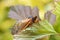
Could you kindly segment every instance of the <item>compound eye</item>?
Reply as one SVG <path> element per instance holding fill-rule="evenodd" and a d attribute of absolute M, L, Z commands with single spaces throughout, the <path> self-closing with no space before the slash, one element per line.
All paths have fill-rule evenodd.
<path fill-rule="evenodd" d="M 33 17 L 32 17 L 32 16 L 28 18 L 30 19 L 31 18 L 33 23 L 34 23 L 37 18 L 37 16 Z"/>

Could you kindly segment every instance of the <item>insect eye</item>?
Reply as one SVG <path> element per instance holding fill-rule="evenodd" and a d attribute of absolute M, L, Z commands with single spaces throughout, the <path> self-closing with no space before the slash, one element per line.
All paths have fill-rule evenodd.
<path fill-rule="evenodd" d="M 33 21 L 34 23 L 37 18 L 37 16 L 33 17 L 32 16 L 27 18 L 31 18 L 32 19 L 32 23 Z"/>
<path fill-rule="evenodd" d="M 36 16 L 32 18 L 32 20 L 34 23 L 37 18 L 37 16 Z"/>

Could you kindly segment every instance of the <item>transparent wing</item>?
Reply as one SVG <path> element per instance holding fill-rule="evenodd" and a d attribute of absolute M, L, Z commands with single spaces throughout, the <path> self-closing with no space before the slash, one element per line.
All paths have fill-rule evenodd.
<path fill-rule="evenodd" d="M 31 17 L 35 17 L 36 15 L 39 19 L 39 11 L 37 7 L 34 7 L 32 10 L 30 6 L 17 5 L 18 6 L 12 6 L 9 13 L 9 17 L 13 18 L 17 20 L 21 20 Z"/>
<path fill-rule="evenodd" d="M 51 24 L 55 24 L 54 23 L 56 20 L 56 15 L 55 15 L 50 11 L 48 11 L 45 15 L 45 19 L 47 19 Z"/>
<path fill-rule="evenodd" d="M 32 10 L 30 6 L 25 6 L 25 9 L 26 17 L 32 17 Z"/>
<path fill-rule="evenodd" d="M 15 19 L 15 20 L 19 20 L 20 18 L 15 11 L 11 10 L 10 9 L 9 16 L 9 17 Z"/>
<path fill-rule="evenodd" d="M 12 6 L 9 13 L 9 17 L 17 20 L 22 20 L 26 18 L 25 13 L 24 6 Z"/>
<path fill-rule="evenodd" d="M 25 6 L 21 5 L 19 5 L 17 6 L 20 13 L 19 12 L 19 16 L 20 16 L 24 19 L 26 19 L 25 8 Z"/>
<path fill-rule="evenodd" d="M 33 17 L 37 16 L 39 19 L 39 9 L 36 7 L 35 6 L 32 10 L 32 15 Z"/>

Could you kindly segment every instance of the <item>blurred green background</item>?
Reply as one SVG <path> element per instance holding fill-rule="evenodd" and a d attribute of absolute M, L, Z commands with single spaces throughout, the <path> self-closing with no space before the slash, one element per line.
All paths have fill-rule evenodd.
<path fill-rule="evenodd" d="M 55 2 L 55 0 L 0 0 L 0 40 L 13 40 L 13 37 L 11 33 L 10 28 L 14 26 L 12 25 L 14 25 L 16 21 L 14 19 L 8 18 L 8 13 L 11 6 L 16 5 L 22 5 L 31 6 L 33 8 L 35 6 L 37 6 L 38 7 L 40 11 L 39 10 L 40 13 L 39 14 L 41 19 L 43 20 L 44 18 L 44 13 L 48 11 L 49 10 L 56 9 L 52 12 L 57 16 L 56 21 L 57 22 L 53 25 L 54 29 L 58 32 L 59 35 L 60 32 L 60 2 Z M 51 38 L 47 37 L 50 39 L 47 39 L 47 40 L 51 39 L 49 40 L 60 40 L 59 37 L 60 39 L 60 36 L 58 35 L 56 36 L 57 35 L 52 35 L 55 37 L 49 37 Z M 43 39 L 41 40 L 46 40 L 46 39 L 47 38 Z"/>

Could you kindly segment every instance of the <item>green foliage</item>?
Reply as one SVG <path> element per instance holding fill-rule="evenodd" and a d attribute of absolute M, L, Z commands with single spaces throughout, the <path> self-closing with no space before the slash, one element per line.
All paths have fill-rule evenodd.
<path fill-rule="evenodd" d="M 56 4 L 55 2 L 56 8 L 54 12 L 56 16 L 56 22 L 54 26 L 56 31 L 60 33 L 60 2 L 56 2 Z"/>
<path fill-rule="evenodd" d="M 40 33 L 44 34 L 55 33 L 56 33 L 52 25 L 50 23 L 49 24 L 47 20 L 42 20 L 44 21 L 40 21 L 38 26 L 38 24 L 32 26 L 35 27 L 36 27 L 37 31 L 35 32 L 41 32 L 38 34 L 42 34 Z M 33 31 L 35 31 L 34 29 Z"/>
<path fill-rule="evenodd" d="M 13 36 L 11 35 L 10 31 L 6 31 L 8 32 L 2 33 L 0 31 L 0 40 L 13 40 Z"/>
<path fill-rule="evenodd" d="M 42 35 L 51 35 L 56 34 L 56 32 L 53 27 L 47 20 L 42 20 L 44 21 L 41 21 L 37 23 L 32 24 L 32 26 L 31 26 L 21 33 L 20 35 L 22 35 L 22 37 L 33 37 L 35 39 L 40 38 L 38 37 L 42 38 Z M 24 35 L 26 36 L 23 36 Z"/>
<path fill-rule="evenodd" d="M 60 2 L 55 2 L 55 6 L 56 6 L 54 13 L 56 16 L 56 21 L 54 25 L 54 27 L 56 31 L 57 32 L 59 33 L 55 35 L 51 35 L 50 38 L 50 40 L 60 40 Z"/>
<path fill-rule="evenodd" d="M 3 21 L 0 25 L 0 27 L 1 25 L 0 30 L 5 31 L 9 29 L 14 25 L 15 21 L 12 19 L 7 19 Z"/>
<path fill-rule="evenodd" d="M 3 9 L 0 9 L 0 23 L 6 19 L 7 17 L 8 19 L 8 12 L 10 8 L 7 7 Z"/>
<path fill-rule="evenodd" d="M 60 35 L 58 34 L 56 35 L 51 35 L 49 40 L 60 40 Z"/>
<path fill-rule="evenodd" d="M 10 7 L 8 7 L 2 6 L 4 0 L 0 0 L 0 40 L 13 40 L 13 37 L 11 33 L 10 32 L 10 28 L 15 24 L 15 20 L 8 18 L 8 13 L 10 9 Z"/>

